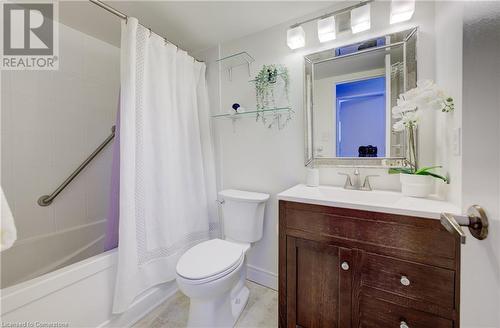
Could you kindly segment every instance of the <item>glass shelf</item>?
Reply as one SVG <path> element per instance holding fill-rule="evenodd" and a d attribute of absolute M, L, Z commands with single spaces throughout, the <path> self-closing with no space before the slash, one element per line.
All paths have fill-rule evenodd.
<path fill-rule="evenodd" d="M 253 115 L 267 116 L 280 113 L 289 113 L 293 114 L 294 112 L 292 108 L 290 107 L 279 107 L 277 108 L 268 108 L 261 110 L 247 110 L 246 112 L 240 113 L 228 113 L 212 115 L 212 118 L 225 118 L 234 119 L 238 118 L 249 117 Z"/>
<path fill-rule="evenodd" d="M 216 60 L 221 63 L 225 69 L 230 69 L 239 66 L 243 65 L 247 65 L 255 61 L 255 59 L 245 51 L 238 53 Z"/>
<path fill-rule="evenodd" d="M 238 53 L 218 59 L 216 62 L 220 63 L 222 68 L 228 71 L 229 80 L 232 80 L 232 72 L 233 68 L 240 66 L 245 65 L 247 66 L 248 76 L 250 76 L 250 64 L 256 60 L 245 51 Z"/>

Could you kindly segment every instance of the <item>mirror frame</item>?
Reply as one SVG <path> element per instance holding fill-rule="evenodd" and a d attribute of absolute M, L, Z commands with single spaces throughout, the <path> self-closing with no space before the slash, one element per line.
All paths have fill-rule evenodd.
<path fill-rule="evenodd" d="M 349 43 L 318 52 L 308 54 L 304 56 L 304 109 L 305 135 L 305 166 L 310 167 L 356 167 L 379 168 L 385 168 L 408 167 L 408 157 L 358 158 L 324 157 L 314 157 L 314 129 L 313 125 L 314 109 L 313 101 L 314 89 L 314 65 L 335 59 L 361 55 L 365 53 L 395 46 L 403 46 L 405 68 L 404 73 L 404 85 L 403 92 L 416 86 L 418 62 L 417 60 L 418 40 L 418 26 L 414 28 L 380 36 L 378 37 L 391 36 L 391 39 L 403 39 L 400 41 L 392 42 L 383 46 L 375 47 L 345 55 L 336 57 L 330 55 L 338 48 L 351 44 Z M 415 72 L 408 77 L 408 68 L 406 64 L 407 46 L 412 37 L 415 37 Z M 307 71 L 310 71 L 311 81 L 307 81 Z M 405 132 L 404 140 L 406 144 L 407 137 Z M 417 159 L 418 157 L 418 144 L 417 146 Z M 376 39 L 374 37 L 367 40 Z"/>

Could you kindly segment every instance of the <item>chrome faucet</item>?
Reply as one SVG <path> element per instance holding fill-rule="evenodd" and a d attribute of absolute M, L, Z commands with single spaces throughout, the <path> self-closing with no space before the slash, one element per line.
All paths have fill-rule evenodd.
<path fill-rule="evenodd" d="M 344 184 L 344 189 L 355 190 L 371 191 L 372 189 L 370 182 L 370 177 L 375 177 L 379 175 L 367 175 L 365 176 L 363 184 L 361 186 L 360 179 L 360 173 L 358 169 L 355 169 L 353 174 L 353 178 L 351 180 L 351 175 L 347 173 L 340 172 L 337 174 L 346 176 L 346 180 Z"/>

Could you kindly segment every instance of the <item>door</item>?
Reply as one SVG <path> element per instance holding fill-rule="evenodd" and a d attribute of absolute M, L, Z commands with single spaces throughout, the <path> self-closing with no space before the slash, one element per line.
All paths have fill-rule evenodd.
<path fill-rule="evenodd" d="M 311 328 L 315 327 L 344 328 L 351 328 L 352 278 L 352 250 L 318 242 L 291 237 L 287 237 L 287 266 L 286 270 L 287 306 L 287 327 L 300 327 Z"/>
<path fill-rule="evenodd" d="M 480 204 L 484 209 L 490 222 L 488 238 L 479 241 L 470 235 L 468 229 L 464 229 L 467 235 L 467 244 L 462 246 L 461 284 L 461 327 L 466 328 L 500 327 L 500 175 L 500 58 L 500 2 L 477 2 L 465 2 L 464 15 L 463 44 L 463 85 L 462 128 L 462 153 L 461 157 L 462 171 L 462 209 L 464 213 L 471 204 Z M 457 146 L 457 153 L 461 149 Z"/>

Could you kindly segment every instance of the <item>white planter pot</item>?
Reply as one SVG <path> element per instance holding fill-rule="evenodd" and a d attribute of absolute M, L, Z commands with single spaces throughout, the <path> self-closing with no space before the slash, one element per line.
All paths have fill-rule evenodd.
<path fill-rule="evenodd" d="M 400 181 L 402 185 L 402 192 L 405 196 L 416 197 L 421 197 L 419 198 L 427 197 L 434 192 L 434 179 L 432 176 L 420 175 L 405 174 L 401 173 L 400 176 Z"/>

